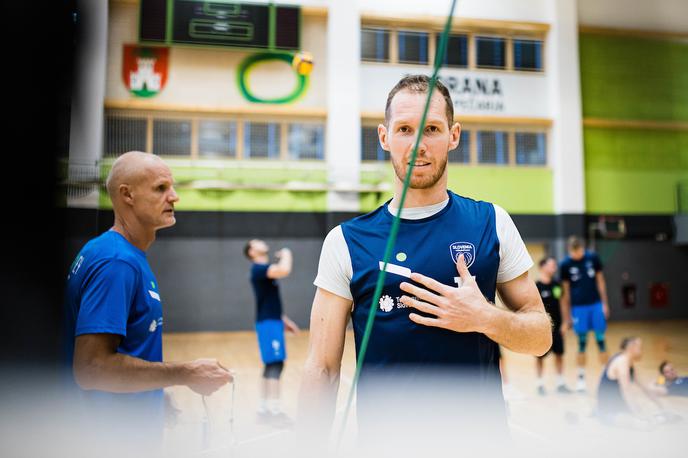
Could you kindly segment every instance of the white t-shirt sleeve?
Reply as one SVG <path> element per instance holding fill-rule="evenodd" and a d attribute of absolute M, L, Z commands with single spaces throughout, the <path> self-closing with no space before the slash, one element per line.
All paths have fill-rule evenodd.
<path fill-rule="evenodd" d="M 325 239 L 322 247 L 316 279 L 314 281 L 314 285 L 346 299 L 353 300 L 350 289 L 350 284 L 353 272 L 350 254 L 340 225 L 331 230 Z"/>
<path fill-rule="evenodd" d="M 513 221 L 509 215 L 504 209 L 494 203 L 497 235 L 500 243 L 499 256 L 500 254 L 500 261 L 497 278 L 497 283 L 503 283 L 512 280 L 532 268 L 533 262 L 520 235 Z"/>

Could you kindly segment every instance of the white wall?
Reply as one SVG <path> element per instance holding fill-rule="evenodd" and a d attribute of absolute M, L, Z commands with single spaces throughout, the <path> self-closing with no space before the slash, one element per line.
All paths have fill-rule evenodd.
<path fill-rule="evenodd" d="M 470 71 L 447 68 L 442 68 L 439 73 L 446 85 L 451 77 L 459 84 L 455 89 L 450 91 L 457 115 L 474 115 L 504 117 L 532 117 L 547 118 L 551 117 L 548 91 L 547 74 L 520 74 L 512 72 L 498 72 Z M 360 64 L 361 80 L 367 82 L 360 88 L 361 111 L 383 113 L 388 92 L 405 74 L 418 73 L 431 75 L 432 70 L 426 66 L 374 64 Z M 488 89 L 484 94 L 477 86 L 477 80 L 483 81 Z M 470 93 L 463 90 L 466 77 L 469 81 Z M 496 84 L 499 89 L 497 92 L 493 91 Z"/>
<path fill-rule="evenodd" d="M 249 104 L 240 93 L 236 81 L 238 64 L 251 52 L 228 49 L 172 46 L 170 50 L 167 84 L 159 94 L 149 100 L 154 103 L 204 108 L 231 109 Z M 117 2 L 111 4 L 111 12 L 107 63 L 106 98 L 112 100 L 128 100 L 137 99 L 126 89 L 122 74 L 122 62 L 123 44 L 137 44 L 138 5 Z M 326 44 L 323 38 L 326 34 L 326 19 L 309 17 L 304 20 L 302 31 L 302 49 L 312 53 L 315 63 L 306 94 L 294 104 L 296 106 L 326 108 L 326 75 L 327 59 Z M 286 62 L 266 62 L 255 66 L 251 72 L 250 85 L 253 92 L 261 97 L 281 96 L 291 92 L 296 82 L 295 73 Z"/>
<path fill-rule="evenodd" d="M 550 22 L 548 4 L 551 0 L 458 0 L 455 11 L 454 17 L 517 21 Z M 391 15 L 398 15 L 447 16 L 451 4 L 450 0 L 360 0 L 360 9 L 365 12 L 384 13 Z"/>
<path fill-rule="evenodd" d="M 670 32 L 688 32 L 688 0 L 656 0 L 652 1 L 642 0 L 578 0 L 578 13 L 580 25 L 617 28 L 639 29 Z"/>

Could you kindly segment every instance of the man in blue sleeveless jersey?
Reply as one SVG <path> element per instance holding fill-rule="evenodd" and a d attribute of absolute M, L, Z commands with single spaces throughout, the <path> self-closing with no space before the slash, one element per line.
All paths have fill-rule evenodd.
<path fill-rule="evenodd" d="M 128 152 L 114 162 L 106 183 L 115 216 L 114 227 L 86 244 L 76 257 L 68 273 L 65 302 L 65 328 L 66 362 L 71 368 L 85 423 L 99 440 L 116 447 L 131 446 L 140 451 L 141 443 L 154 448 L 160 441 L 163 425 L 163 388 L 174 385 L 185 385 L 201 395 L 209 395 L 231 380 L 231 374 L 215 360 L 204 359 L 183 363 L 163 362 L 162 345 L 162 296 L 145 254 L 154 241 L 157 230 L 175 224 L 174 206 L 178 199 L 170 170 L 158 156 L 139 152 Z"/>
<path fill-rule="evenodd" d="M 597 254 L 586 250 L 584 243 L 579 237 L 571 236 L 567 241 L 568 255 L 560 264 L 560 277 L 563 289 L 562 302 L 566 323 L 573 322 L 573 328 L 578 337 L 579 342 L 577 358 L 578 372 L 578 380 L 576 386 L 576 390 L 581 392 L 586 390 L 585 372 L 586 358 L 587 336 L 590 331 L 594 332 L 600 355 L 600 362 L 604 365 L 608 359 L 605 340 L 606 322 L 609 316 L 609 310 L 606 289 L 606 284 L 602 270 L 602 264 Z"/>
<path fill-rule="evenodd" d="M 379 143 L 390 153 L 396 177 L 394 198 L 373 212 L 333 228 L 324 241 L 315 284 L 317 288 L 311 314 L 310 342 L 301 391 L 301 416 L 305 427 L 317 428 L 332 423 L 346 328 L 350 314 L 357 350 L 360 346 L 370 308 L 375 306 L 377 314 L 361 374 L 357 404 L 359 431 L 380 438 L 393 434 L 394 440 L 421 436 L 423 427 L 436 439 L 441 435 L 431 429 L 445 427 L 467 435 L 476 411 L 498 419 L 488 422 L 481 432 L 497 436 L 505 418 L 497 356 L 498 344 L 518 352 L 542 356 L 551 346 L 551 326 L 534 282 L 527 277 L 532 261 L 512 220 L 502 208 L 487 202 L 474 201 L 447 190 L 447 153 L 459 145 L 460 125 L 454 122 L 453 106 L 448 90 L 439 81 L 433 94 L 412 175 L 398 235 L 380 301 L 371 305 L 387 239 L 398 204 L 429 88 L 429 77 L 413 74 L 400 80 L 388 95 L 384 124 L 378 125 Z M 494 306 L 497 291 L 508 310 Z M 413 426 L 414 434 L 401 436 L 398 429 Z M 384 419 L 375 418 L 374 410 L 388 414 Z M 431 415 L 429 423 L 420 418 L 421 412 Z M 457 428 L 457 417 L 467 429 Z"/>
<path fill-rule="evenodd" d="M 277 280 L 286 277 L 291 273 L 293 262 L 292 252 L 288 248 L 284 248 L 275 253 L 279 261 L 270 265 L 269 247 L 263 240 L 253 239 L 248 242 L 244 249 L 244 254 L 252 263 L 250 278 L 256 299 L 256 330 L 261 358 L 264 365 L 263 380 L 261 396 L 261 404 L 258 411 L 259 420 L 269 422 L 277 426 L 290 426 L 292 422 L 281 410 L 280 403 L 280 379 L 286 358 L 286 348 L 284 334 L 285 329 L 293 334 L 299 331 L 298 326 L 283 313 Z"/>

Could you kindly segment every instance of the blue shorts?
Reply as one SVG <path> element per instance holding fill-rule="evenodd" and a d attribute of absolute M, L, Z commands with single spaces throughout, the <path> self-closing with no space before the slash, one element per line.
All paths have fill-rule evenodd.
<path fill-rule="evenodd" d="M 268 364 L 285 361 L 286 357 L 286 351 L 284 335 L 284 323 L 280 320 L 275 320 L 269 319 L 260 321 L 256 323 L 256 329 L 261 357 L 264 364 Z"/>
<path fill-rule="evenodd" d="M 586 334 L 590 331 L 594 331 L 596 333 L 604 333 L 606 330 L 606 319 L 604 315 L 602 303 L 600 302 L 588 305 L 573 305 L 571 310 L 573 321 L 573 327 L 576 334 Z"/>

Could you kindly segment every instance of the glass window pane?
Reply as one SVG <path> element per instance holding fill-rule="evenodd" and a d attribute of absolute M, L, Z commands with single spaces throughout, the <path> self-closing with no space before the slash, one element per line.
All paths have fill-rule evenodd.
<path fill-rule="evenodd" d="M 546 165 L 546 138 L 544 133 L 515 133 L 516 151 L 516 164 L 541 165 Z"/>
<path fill-rule="evenodd" d="M 280 125 L 276 123 L 245 122 L 244 127 L 244 156 L 247 158 L 279 158 L 280 140 Z"/>
<path fill-rule="evenodd" d="M 205 157 L 235 157 L 236 153 L 236 123 L 232 121 L 206 120 L 199 121 L 199 155 Z"/>
<path fill-rule="evenodd" d="M 518 70 L 538 71 L 542 70 L 542 42 L 537 40 L 527 40 L 513 39 L 514 55 L 514 68 Z"/>
<path fill-rule="evenodd" d="M 400 63 L 427 64 L 428 62 L 428 33 L 421 32 L 398 31 L 398 54 Z"/>
<path fill-rule="evenodd" d="M 125 117 L 113 115 L 107 115 L 105 118 L 104 135 L 104 157 L 115 157 L 129 151 L 145 151 L 146 147 L 147 123 L 147 119 Z"/>
<path fill-rule="evenodd" d="M 505 55 L 505 39 L 492 37 L 476 37 L 477 59 L 477 66 L 480 68 L 505 68 L 506 64 Z"/>
<path fill-rule="evenodd" d="M 387 151 L 383 150 L 380 144 L 377 132 L 377 127 L 363 126 L 361 130 L 361 139 L 362 143 L 361 147 L 362 161 L 385 161 L 389 159 L 389 154 Z"/>
<path fill-rule="evenodd" d="M 190 155 L 191 151 L 191 122 L 186 120 L 153 120 L 153 153 L 157 155 Z"/>
<path fill-rule="evenodd" d="M 507 132 L 499 131 L 479 131 L 477 134 L 477 142 L 478 162 L 488 164 L 508 164 L 508 136 Z"/>
<path fill-rule="evenodd" d="M 460 141 L 458 147 L 453 150 L 449 151 L 448 156 L 448 162 L 453 163 L 470 163 L 470 131 L 462 131 L 460 137 Z"/>
<path fill-rule="evenodd" d="M 389 62 L 389 31 L 382 29 L 361 29 L 361 57 L 363 61 L 385 62 Z"/>
<path fill-rule="evenodd" d="M 288 141 L 289 155 L 291 159 L 324 159 L 324 126 L 319 124 L 290 124 L 288 130 Z"/>
<path fill-rule="evenodd" d="M 444 57 L 443 65 L 449 67 L 457 67 L 462 68 L 467 67 L 468 57 L 468 37 L 464 35 L 449 35 L 447 42 L 447 46 Z M 436 34 L 436 49 L 439 50 L 441 34 Z"/>

